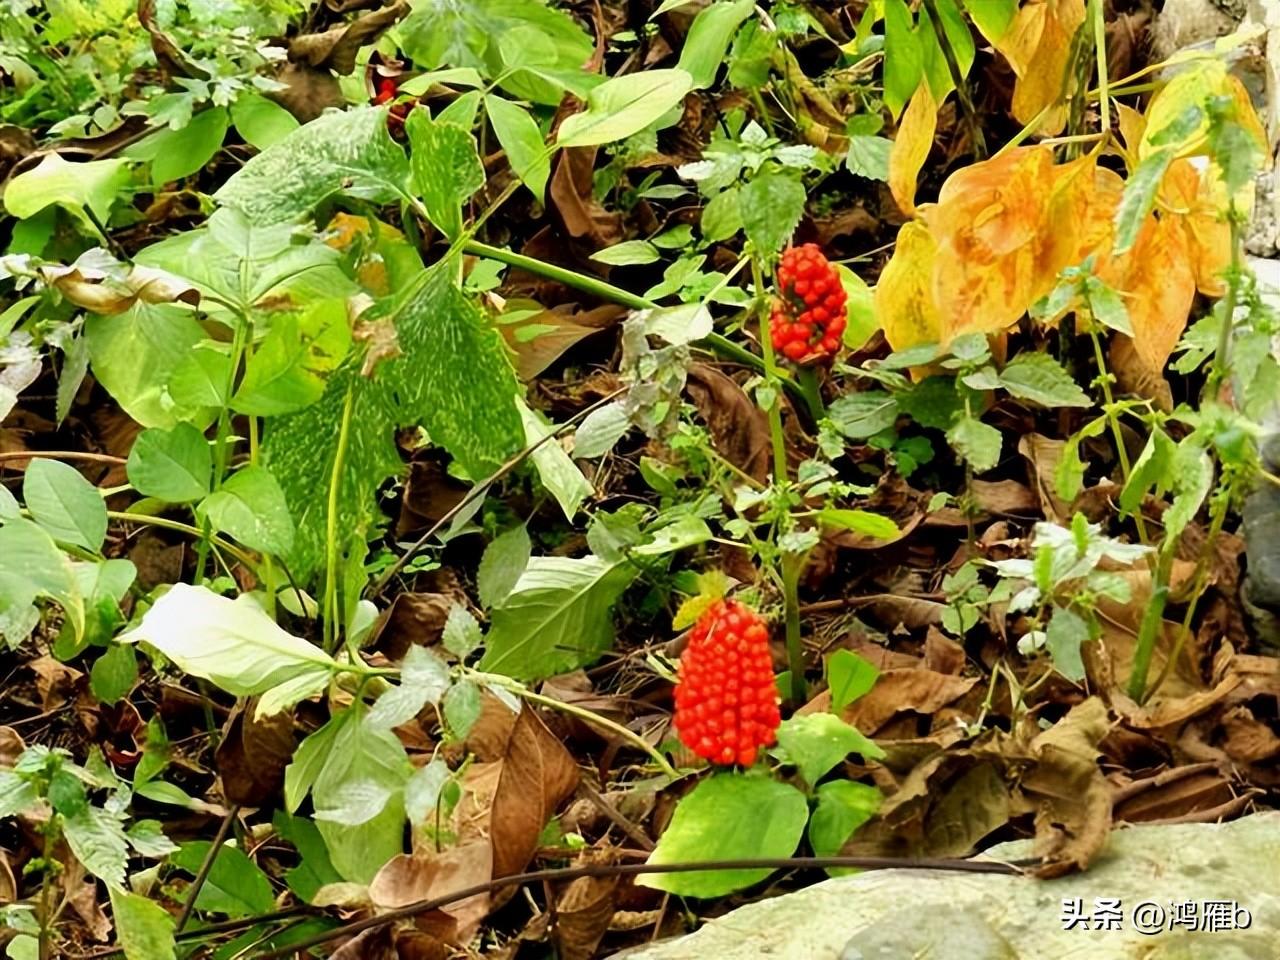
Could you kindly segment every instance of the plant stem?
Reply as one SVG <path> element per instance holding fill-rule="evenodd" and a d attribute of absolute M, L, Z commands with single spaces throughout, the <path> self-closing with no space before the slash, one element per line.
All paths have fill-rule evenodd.
<path fill-rule="evenodd" d="M 337 588 L 338 564 L 337 520 L 345 458 L 349 440 L 354 398 L 354 383 L 348 384 L 330 479 L 327 501 L 326 532 L 326 575 L 323 614 L 324 618 L 323 631 L 325 651 L 332 653 L 336 645 L 339 619 Z M 354 661 L 356 651 L 352 651 Z"/>
<path fill-rule="evenodd" d="M 783 580 L 786 646 L 790 676 L 791 700 L 796 707 L 804 706 L 808 698 L 808 689 L 805 679 L 805 659 L 801 633 L 798 587 L 799 577 L 804 565 L 805 557 L 794 553 L 783 554 L 781 566 Z"/>
<path fill-rule="evenodd" d="M 679 779 L 680 774 L 661 753 L 640 736 L 626 727 L 585 708 L 537 693 L 518 681 L 504 675 L 488 673 L 467 669 L 466 675 L 484 685 L 499 686 L 524 699 L 580 719 L 587 723 L 607 730 L 625 740 L 645 753 L 652 759 L 662 772 L 673 780 Z"/>
<path fill-rule="evenodd" d="M 1111 128 L 1110 107 L 1110 99 L 1108 87 L 1108 66 L 1107 59 L 1104 9 L 1102 0 L 1089 0 L 1093 16 L 1093 27 L 1100 106 L 1100 126 L 1104 135 L 1108 134 Z"/>
<path fill-rule="evenodd" d="M 175 932 L 180 934 L 193 913 L 196 899 L 207 878 L 240 809 L 239 804 L 234 804 L 228 811 L 203 859 L 192 883 L 188 889 L 188 894 L 176 923 Z"/>
<path fill-rule="evenodd" d="M 1152 659 L 1163 621 L 1163 614 L 1169 596 L 1174 552 L 1172 544 L 1165 544 L 1160 553 L 1153 592 L 1140 624 L 1127 691 L 1130 698 L 1139 703 L 1145 700 L 1146 683 Z"/>
<path fill-rule="evenodd" d="M 970 97 L 965 78 L 962 72 L 954 49 L 947 34 L 935 0 L 923 0 L 923 5 L 929 17 L 932 28 L 947 65 L 968 130 L 975 157 L 981 160 L 986 154 L 987 150 L 978 115 Z M 922 78 L 921 82 L 927 83 L 927 79 Z"/>
<path fill-rule="evenodd" d="M 1230 355 L 1241 268 L 1241 233 L 1240 220 L 1233 205 L 1229 213 L 1231 252 L 1228 285 L 1225 297 L 1217 347 L 1202 396 L 1202 403 L 1213 400 L 1230 373 Z"/>
<path fill-rule="evenodd" d="M 206 535 L 202 530 L 190 524 L 162 517 L 108 510 L 107 515 L 109 519 L 121 522 L 157 527 L 185 533 L 195 538 L 205 539 Z M 255 569 L 256 565 L 254 558 L 233 544 L 215 535 L 211 535 L 207 538 L 210 543 L 229 554 L 250 569 Z"/>
<path fill-rule="evenodd" d="M 768 301 L 766 296 L 762 268 L 758 257 L 753 254 L 751 266 L 756 295 L 756 309 L 760 325 L 760 340 L 763 356 L 763 367 L 766 384 L 775 389 L 772 401 L 766 411 L 770 429 L 774 471 L 773 482 L 778 488 L 788 483 L 785 441 L 781 418 L 780 398 L 777 394 L 778 370 L 768 329 Z"/>
<path fill-rule="evenodd" d="M 1111 375 L 1108 371 L 1100 337 L 1092 317 L 1086 319 L 1099 373 L 1099 379 L 1105 402 L 1104 411 L 1111 430 L 1124 482 L 1128 484 L 1131 474 L 1131 465 L 1120 424 L 1118 415 L 1115 411 L 1113 394 L 1111 388 Z M 1135 525 L 1141 542 L 1146 545 L 1149 541 L 1144 519 L 1140 509 L 1134 513 Z"/>

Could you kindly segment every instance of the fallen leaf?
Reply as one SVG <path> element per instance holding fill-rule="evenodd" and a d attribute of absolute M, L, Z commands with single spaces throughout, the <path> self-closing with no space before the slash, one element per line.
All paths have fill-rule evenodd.
<path fill-rule="evenodd" d="M 570 882 L 557 899 L 553 932 L 561 960 L 592 960 L 605 933 L 609 930 L 614 915 L 620 878 L 616 876 L 582 877 Z M 587 851 L 581 865 L 609 862 L 608 851 Z"/>
<path fill-rule="evenodd" d="M 36 688 L 41 700 L 43 710 L 47 713 L 65 704 L 74 694 L 76 688 L 84 678 L 83 673 L 45 654 L 25 664 L 36 676 Z"/>
<path fill-rule="evenodd" d="M 485 840 L 473 840 L 436 852 L 433 843 L 424 843 L 412 854 L 399 854 L 382 866 L 369 885 L 369 897 L 379 910 L 393 910 L 418 901 L 437 898 L 489 882 L 493 875 L 492 847 Z M 491 908 L 489 893 L 481 893 L 444 906 L 439 910 L 457 923 L 451 941 L 464 945 L 472 938 Z"/>
<path fill-rule="evenodd" d="M 967 693 L 977 683 L 977 678 L 966 678 L 949 675 L 922 668 L 888 670 L 882 673 L 870 691 L 847 707 L 842 714 L 843 719 L 867 735 L 872 736 L 898 714 L 907 711 L 922 714 L 931 714 Z"/>
<path fill-rule="evenodd" d="M 292 758 L 296 742 L 293 731 L 294 719 L 291 709 L 263 717 L 255 715 L 256 698 L 250 698 L 243 707 L 234 709 L 224 729 L 215 754 L 216 767 L 222 783 L 223 795 L 228 803 L 249 807 L 260 807 L 276 796 L 283 785 L 285 769 Z"/>
<path fill-rule="evenodd" d="M 716 369 L 704 364 L 694 364 L 689 368 L 686 384 L 686 389 L 708 429 L 712 444 L 720 455 L 748 475 L 759 481 L 765 480 L 769 470 L 770 446 L 768 420 L 764 412 L 737 383 Z"/>
<path fill-rule="evenodd" d="M 532 380 L 581 340 L 614 326 L 626 315 L 626 309 L 609 303 L 586 311 L 573 304 L 563 304 L 548 310 L 532 301 L 512 299 L 505 302 L 505 313 L 515 312 L 519 319 L 514 322 L 504 322 L 500 317 L 498 327 L 514 356 L 517 373 L 522 380 Z"/>
<path fill-rule="evenodd" d="M 349 22 L 320 33 L 304 34 L 291 39 L 288 48 L 288 56 L 291 61 L 307 65 L 316 69 L 329 69 L 340 75 L 347 75 L 353 73 L 360 48 L 368 45 L 410 12 L 410 4 L 402 1 L 368 13 Z"/>

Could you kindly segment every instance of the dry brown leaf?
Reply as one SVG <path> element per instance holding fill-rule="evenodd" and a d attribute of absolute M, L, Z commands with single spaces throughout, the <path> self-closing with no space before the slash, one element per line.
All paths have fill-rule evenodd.
<path fill-rule="evenodd" d="M 1234 794 L 1230 781 L 1211 764 L 1201 764 L 1165 770 L 1154 776 L 1131 782 L 1116 790 L 1113 815 L 1116 822 L 1136 823 L 1171 819 L 1201 810 L 1211 809 L 1232 799 Z"/>
<path fill-rule="evenodd" d="M 489 882 L 493 874 L 492 848 L 486 840 L 474 840 L 437 852 L 432 843 L 423 844 L 412 854 L 400 854 L 381 867 L 369 885 L 369 897 L 379 910 L 393 910 L 418 901 L 437 898 Z M 476 932 L 491 908 L 489 893 L 481 893 L 442 907 L 439 911 L 451 917 L 457 926 L 450 940 L 465 944 Z"/>
<path fill-rule="evenodd" d="M 595 250 L 609 247 L 626 238 L 621 215 L 610 211 L 594 198 L 593 180 L 597 147 L 575 147 L 560 151 L 549 186 L 550 207 L 557 213 L 564 228 L 570 237 L 586 239 Z"/>
<path fill-rule="evenodd" d="M 25 744 L 21 736 L 12 726 L 0 726 L 0 767 L 12 767 L 25 749 Z"/>
<path fill-rule="evenodd" d="M 620 878 L 616 876 L 576 878 L 564 890 L 557 900 L 553 932 L 561 960 L 592 960 L 603 936 L 609 930 L 614 915 Z M 587 858 L 587 862 L 607 862 L 607 854 Z"/>
<path fill-rule="evenodd" d="M 292 62 L 304 64 L 315 69 L 328 69 L 345 76 L 353 72 L 359 50 L 370 43 L 410 12 L 410 4 L 402 1 L 364 15 L 350 22 L 318 34 L 304 34 L 289 41 L 288 56 Z"/>
<path fill-rule="evenodd" d="M 48 712 L 61 706 L 74 695 L 75 689 L 84 678 L 84 674 L 46 654 L 25 664 L 36 676 L 36 689 L 41 699 L 43 711 Z"/>
<path fill-rule="evenodd" d="M 736 382 L 714 368 L 703 364 L 693 364 L 689 370 L 685 386 L 708 429 L 712 443 L 718 453 L 754 479 L 763 481 L 768 473 L 770 452 L 769 429 L 766 415 Z"/>
<path fill-rule="evenodd" d="M 265 717 L 255 717 L 257 698 L 250 698 L 244 705 L 233 710 L 217 748 L 215 758 L 226 802 L 247 807 L 260 807 L 275 796 L 283 785 L 285 768 L 291 760 L 296 743 L 293 730 L 294 718 L 291 709 Z"/>
<path fill-rule="evenodd" d="M 403 593 L 398 595 L 373 632 L 373 645 L 392 661 L 401 661 L 411 645 L 431 646 L 439 642 L 450 610 L 456 600 L 451 595 L 440 593 Z"/>
<path fill-rule="evenodd" d="M 548 310 L 531 301 L 512 299 L 505 302 L 506 311 L 534 309 L 538 311 L 516 321 L 499 323 L 498 327 L 514 357 L 518 376 L 523 380 L 531 380 L 536 377 L 579 341 L 616 325 L 627 312 L 623 307 L 607 304 L 588 310 L 581 310 L 574 304 L 563 304 Z"/>
<path fill-rule="evenodd" d="M 933 145 L 936 128 L 938 106 L 926 82 L 918 85 L 902 116 L 890 153 L 888 183 L 892 196 L 904 214 L 910 216 L 915 214 L 915 197 L 918 175 Z"/>
<path fill-rule="evenodd" d="M 931 714 L 967 693 L 977 683 L 976 678 L 965 678 L 939 673 L 925 668 L 890 669 L 882 673 L 870 691 L 847 707 L 842 714 L 843 718 L 868 736 L 872 736 L 897 714 L 908 711 L 923 714 Z"/>

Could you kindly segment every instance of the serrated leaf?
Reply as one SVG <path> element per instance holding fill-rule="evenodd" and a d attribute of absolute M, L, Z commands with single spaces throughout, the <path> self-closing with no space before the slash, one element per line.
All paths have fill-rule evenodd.
<path fill-rule="evenodd" d="M 123 949 L 126 960 L 176 960 L 175 925 L 172 915 L 159 904 L 148 897 L 126 891 L 119 887 L 109 886 L 109 893 L 118 944 Z"/>
<path fill-rule="evenodd" d="M 761 256 L 772 257 L 788 242 L 805 211 L 806 192 L 798 176 L 781 172 L 764 172 L 756 176 L 739 190 L 739 210 L 747 236 Z"/>
<path fill-rule="evenodd" d="M 480 717 L 482 710 L 479 686 L 468 680 L 463 680 L 449 688 L 443 699 L 442 710 L 450 734 L 457 740 L 464 740 Z"/>
<path fill-rule="evenodd" d="M 1047 407 L 1088 407 L 1093 402 L 1057 361 L 1044 352 L 1026 351 L 1016 357 L 999 372 L 999 384 L 1011 394 L 1022 399 L 1029 400 Z"/>
<path fill-rule="evenodd" d="M 87 806 L 80 813 L 63 819 L 63 834 L 76 857 L 89 873 L 102 880 L 110 887 L 123 887 L 128 851 L 127 839 L 120 820 L 102 808 Z"/>
<path fill-rule="evenodd" d="M 947 440 L 973 467 L 975 471 L 980 473 L 993 468 L 998 463 L 1002 444 L 1002 438 L 999 430 L 973 417 L 962 417 L 946 432 Z"/>
<path fill-rule="evenodd" d="M 1064 608 L 1055 608 L 1046 632 L 1046 646 L 1052 657 L 1055 669 L 1071 682 L 1080 682 L 1086 677 L 1081 652 L 1081 645 L 1091 639 L 1089 627 L 1085 620 L 1071 610 Z"/>
<path fill-rule="evenodd" d="M 403 194 L 409 175 L 409 163 L 402 149 L 391 139 L 386 126 L 386 107 L 365 107 L 324 114 L 294 131 L 253 158 L 223 184 L 213 197 L 221 204 L 241 210 L 253 224 L 266 225 L 290 222 L 310 212 L 320 201 L 337 192 L 377 203 L 388 203 Z"/>
<path fill-rule="evenodd" d="M 405 787 L 405 801 L 406 813 L 412 823 L 421 824 L 430 822 L 440 799 L 441 794 L 451 775 L 450 770 L 443 760 L 437 758 L 417 770 L 411 777 Z"/>
<path fill-rule="evenodd" d="M 478 648 L 483 641 L 483 635 L 479 624 L 475 617 L 461 604 L 456 603 L 450 608 L 442 634 L 442 643 L 446 650 L 463 660 Z"/>
<path fill-rule="evenodd" d="M 580 424 L 574 434 L 573 457 L 583 459 L 591 459 L 608 453 L 627 432 L 631 427 L 631 422 L 624 403 L 619 399 L 592 411 Z"/>
<path fill-rule="evenodd" d="M 890 173 L 890 159 L 894 141 L 880 136 L 854 135 L 849 137 L 849 148 L 846 157 L 846 164 L 850 172 L 858 176 L 879 181 L 888 181 Z"/>
<path fill-rule="evenodd" d="M 370 711 L 366 722 L 372 727 L 389 729 L 405 723 L 414 717 L 428 704 L 437 705 L 450 686 L 450 669 L 439 656 L 416 644 L 410 646 L 401 667 L 400 684 L 379 697 Z"/>

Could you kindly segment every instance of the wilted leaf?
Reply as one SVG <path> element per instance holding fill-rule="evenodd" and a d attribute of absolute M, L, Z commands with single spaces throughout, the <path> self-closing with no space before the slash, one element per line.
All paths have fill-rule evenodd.
<path fill-rule="evenodd" d="M 893 256 L 882 272 L 875 289 L 875 311 L 888 342 L 895 351 L 919 344 L 937 343 L 943 339 L 943 321 L 934 299 L 932 279 L 938 245 L 927 227 L 920 223 L 912 221 L 903 225 L 899 232 Z"/>
<path fill-rule="evenodd" d="M 255 717 L 252 702 L 248 707 L 235 709 L 224 730 L 215 755 L 217 769 L 222 783 L 222 790 L 227 802 L 249 807 L 261 807 L 277 794 L 283 786 L 285 769 L 294 754 L 293 714 L 285 710 L 268 717 Z"/>
<path fill-rule="evenodd" d="M 904 213 L 912 216 L 916 210 L 914 200 L 918 175 L 932 147 L 936 128 L 938 106 L 927 84 L 919 84 L 904 112 L 889 157 L 888 184 L 895 201 Z"/>

